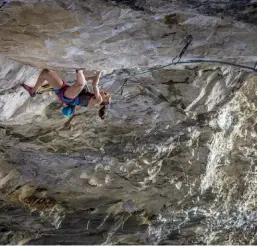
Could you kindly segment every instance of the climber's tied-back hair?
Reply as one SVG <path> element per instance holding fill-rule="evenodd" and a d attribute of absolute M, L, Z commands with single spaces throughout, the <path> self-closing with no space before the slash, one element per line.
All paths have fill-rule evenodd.
<path fill-rule="evenodd" d="M 100 105 L 102 106 L 99 111 L 99 117 L 103 120 L 106 118 L 107 114 L 106 109 L 107 111 L 107 105 L 109 105 L 111 97 L 109 93 L 105 92 L 104 91 L 104 95 L 106 95 L 108 99 L 108 102 L 102 102 Z"/>

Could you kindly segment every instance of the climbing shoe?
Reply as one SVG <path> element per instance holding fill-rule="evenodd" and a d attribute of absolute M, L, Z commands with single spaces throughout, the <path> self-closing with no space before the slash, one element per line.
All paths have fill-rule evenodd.
<path fill-rule="evenodd" d="M 33 94 L 32 90 L 33 88 L 25 84 L 22 84 L 22 87 L 29 93 L 31 97 L 35 97 L 36 95 L 35 91 Z"/>

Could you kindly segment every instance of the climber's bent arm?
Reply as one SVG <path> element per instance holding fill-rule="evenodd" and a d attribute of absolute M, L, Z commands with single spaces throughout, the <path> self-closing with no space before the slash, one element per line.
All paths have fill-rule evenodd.
<path fill-rule="evenodd" d="M 101 97 L 98 85 L 100 76 L 101 75 L 101 71 L 98 71 L 95 78 L 94 78 L 92 83 L 93 87 L 93 90 L 95 97 L 96 102 L 100 104 L 102 101 L 102 97 Z"/>
<path fill-rule="evenodd" d="M 88 107 L 92 107 L 97 106 L 102 102 L 102 99 L 100 95 L 98 86 L 96 85 L 97 86 L 93 86 L 94 94 L 95 96 L 91 98 L 89 102 Z M 97 98 L 96 99 L 96 95 L 98 95 L 99 93 L 99 97 Z"/>
<path fill-rule="evenodd" d="M 98 85 L 99 79 L 101 72 L 102 71 L 98 71 L 98 72 L 95 78 L 94 78 L 92 83 L 93 87 L 94 97 L 92 98 L 91 99 L 89 103 L 88 107 L 90 107 L 98 105 L 102 102 L 102 97 L 101 97 Z"/>

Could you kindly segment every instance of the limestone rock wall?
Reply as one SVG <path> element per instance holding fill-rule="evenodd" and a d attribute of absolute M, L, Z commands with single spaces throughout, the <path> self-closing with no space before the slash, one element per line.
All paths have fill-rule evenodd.
<path fill-rule="evenodd" d="M 83 67 L 88 67 L 92 69 L 105 69 L 109 70 L 134 67 L 145 67 L 164 64 L 170 62 L 172 58 L 179 54 L 183 46 L 187 35 L 193 35 L 193 42 L 183 58 L 215 58 L 225 60 L 232 60 L 242 63 L 254 62 L 256 58 L 256 49 L 255 44 L 256 36 L 251 24 L 236 21 L 230 17 L 224 19 L 196 14 L 191 7 L 196 5 L 193 1 L 182 6 L 176 2 L 172 3 L 164 1 L 133 1 L 139 7 L 145 6 L 146 11 L 135 10 L 129 5 L 116 5 L 109 2 L 100 0 L 72 1 L 14 1 L 5 6 L 1 11 L 0 20 L 1 29 L 0 52 L 13 59 L 42 68 L 69 69 Z M 200 3 L 204 10 L 212 7 Z M 246 2 L 245 6 L 250 6 Z M 226 6 L 221 5 L 221 9 Z"/>
<path fill-rule="evenodd" d="M 204 1 L 186 1 L 185 5 L 176 1 L 91 1 L 10 1 L 0 12 L 0 182 L 0 244 L 213 244 L 256 244 L 256 75 L 247 70 L 216 64 L 193 64 L 168 67 L 134 76 L 156 65 L 162 65 L 170 61 L 183 48 L 186 34 L 192 34 L 193 40 L 182 59 L 210 57 L 253 66 L 256 59 L 256 28 L 252 23 L 252 4 L 248 0 L 237 16 L 231 16 L 237 8 L 227 12 L 230 1 L 211 4 Z M 78 109 L 72 118 L 63 118 L 60 112 L 60 104 L 52 91 L 47 91 L 32 98 L 20 87 L 20 83 L 34 84 L 41 69 L 46 67 L 55 69 L 64 81 L 73 81 L 75 77 L 73 68 L 84 66 L 95 69 L 102 68 L 106 71 L 100 82 L 100 87 L 112 93 L 112 103 L 108 111 L 108 118 L 102 122 L 97 115 L 97 109 Z M 226 7 L 218 14 L 207 13 L 207 5 L 217 9 L 219 5 Z M 244 9 L 251 15 L 245 19 Z"/>

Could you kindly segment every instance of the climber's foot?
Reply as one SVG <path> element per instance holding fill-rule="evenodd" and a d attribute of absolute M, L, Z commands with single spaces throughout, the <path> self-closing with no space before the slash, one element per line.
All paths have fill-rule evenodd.
<path fill-rule="evenodd" d="M 33 92 L 32 91 L 33 88 L 25 84 L 22 84 L 22 87 L 29 93 L 31 97 L 35 97 L 37 95 L 35 94 L 37 93 Z"/>

